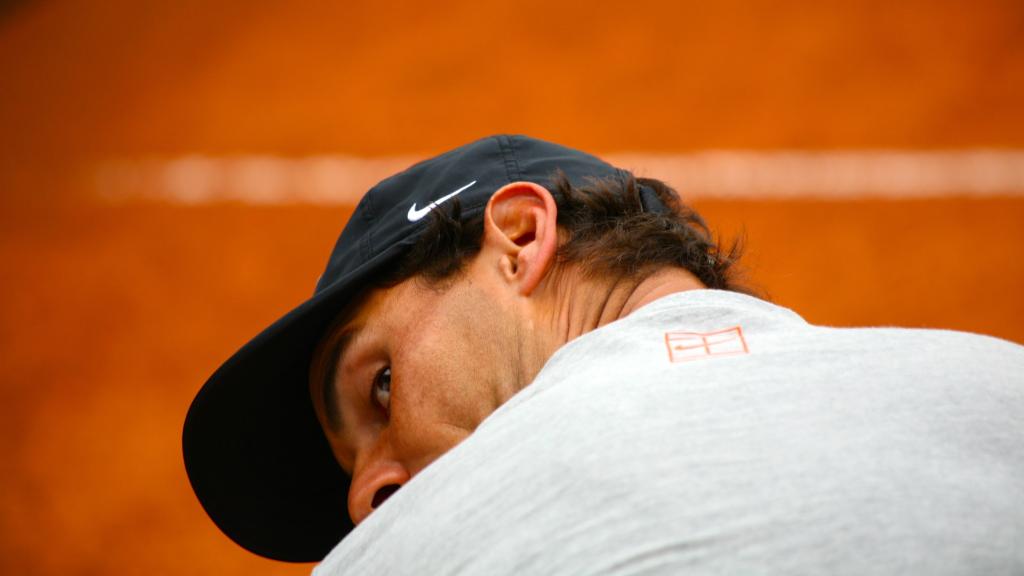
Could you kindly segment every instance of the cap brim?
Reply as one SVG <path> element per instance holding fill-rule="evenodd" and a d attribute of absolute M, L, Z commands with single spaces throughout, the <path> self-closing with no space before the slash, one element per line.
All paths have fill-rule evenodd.
<path fill-rule="evenodd" d="M 347 512 L 347 495 L 350 479 L 337 464 L 315 416 L 308 388 L 310 360 L 317 344 L 331 322 L 359 292 L 372 275 L 401 251 L 397 245 L 330 285 L 274 323 L 239 350 L 211 376 L 193 400 L 185 420 L 182 442 L 186 471 L 198 499 L 217 526 L 236 543 L 256 554 L 281 561 L 310 562 L 320 561 L 353 527 Z"/>

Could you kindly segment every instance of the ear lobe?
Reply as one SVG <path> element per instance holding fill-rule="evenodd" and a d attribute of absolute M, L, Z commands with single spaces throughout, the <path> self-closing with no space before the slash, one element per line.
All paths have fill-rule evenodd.
<path fill-rule="evenodd" d="M 557 251 L 557 208 L 551 193 L 544 187 L 532 182 L 514 182 L 503 187 L 494 193 L 488 203 L 485 215 L 484 245 L 489 249 L 496 250 L 500 258 L 503 275 L 524 296 L 529 296 L 551 268 Z"/>

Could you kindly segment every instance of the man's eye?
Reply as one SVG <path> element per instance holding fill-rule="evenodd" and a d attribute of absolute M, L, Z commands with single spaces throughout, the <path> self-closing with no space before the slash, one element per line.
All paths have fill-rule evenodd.
<path fill-rule="evenodd" d="M 386 367 L 377 373 L 373 381 L 371 393 L 372 399 L 385 411 L 389 410 L 390 400 L 391 372 L 390 367 Z"/>

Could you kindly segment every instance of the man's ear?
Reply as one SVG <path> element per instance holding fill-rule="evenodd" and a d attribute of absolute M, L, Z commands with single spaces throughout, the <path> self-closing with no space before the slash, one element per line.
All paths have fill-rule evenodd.
<path fill-rule="evenodd" d="M 500 271 L 506 280 L 513 284 L 521 295 L 530 295 L 554 264 L 557 250 L 557 208 L 552 194 L 544 187 L 532 182 L 513 182 L 494 192 L 487 205 L 484 220 L 484 249 L 496 251 L 499 258 Z"/>

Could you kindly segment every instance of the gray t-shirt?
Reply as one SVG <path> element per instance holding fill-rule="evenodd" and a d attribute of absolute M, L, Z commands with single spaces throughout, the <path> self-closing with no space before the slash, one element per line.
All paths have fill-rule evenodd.
<path fill-rule="evenodd" d="M 362 574 L 854 574 L 1024 574 L 1024 347 L 995 338 L 950 331 L 896 329 L 840 329 L 810 325 L 792 311 L 740 294 L 709 289 L 673 294 L 567 344 L 554 355 L 533 382 L 487 418 L 470 437 L 423 470 L 342 541 L 313 572 L 318 576 Z"/>

